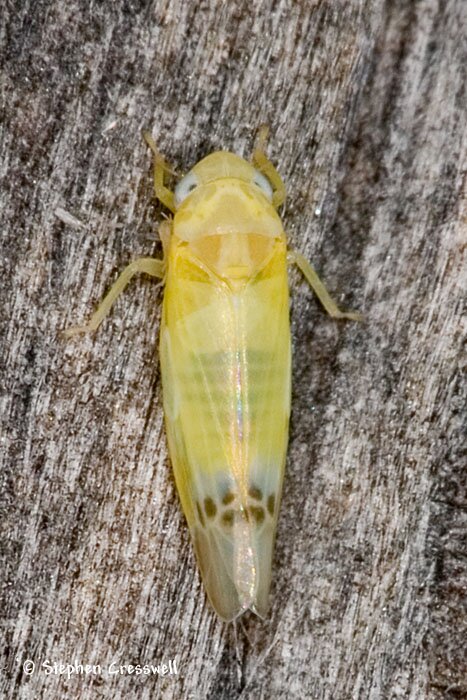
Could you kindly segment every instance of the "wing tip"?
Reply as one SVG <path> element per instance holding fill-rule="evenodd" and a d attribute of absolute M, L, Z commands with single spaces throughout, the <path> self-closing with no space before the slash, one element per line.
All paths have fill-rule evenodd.
<path fill-rule="evenodd" d="M 250 596 L 240 591 L 234 580 L 231 569 L 231 560 L 222 550 L 215 538 L 210 537 L 208 532 L 197 527 L 193 527 L 192 534 L 195 552 L 208 598 L 217 615 L 225 622 L 232 622 L 249 610 L 262 619 L 266 618 L 269 606 L 269 592 L 271 573 L 272 535 L 268 554 L 257 572 L 257 579 L 255 589 Z"/>

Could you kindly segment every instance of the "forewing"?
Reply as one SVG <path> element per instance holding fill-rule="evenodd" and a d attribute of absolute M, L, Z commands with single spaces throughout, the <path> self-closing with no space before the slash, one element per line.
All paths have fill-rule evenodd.
<path fill-rule="evenodd" d="M 167 282 L 160 350 L 164 390 L 164 404 L 170 452 L 179 493 L 192 535 L 206 589 L 213 605 L 222 618 L 229 620 L 249 607 L 264 616 L 267 607 L 272 551 L 283 475 L 290 407 L 290 339 L 285 250 L 279 244 L 266 266 L 240 290 L 234 291 L 186 254 L 175 259 Z"/>

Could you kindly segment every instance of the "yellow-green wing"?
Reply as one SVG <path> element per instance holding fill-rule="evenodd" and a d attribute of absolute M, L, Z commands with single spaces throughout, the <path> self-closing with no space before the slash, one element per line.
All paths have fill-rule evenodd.
<path fill-rule="evenodd" d="M 234 289 L 214 275 L 190 254 L 188 247 L 180 247 L 170 258 L 165 294 L 160 349 L 166 421 L 170 453 L 179 494 L 192 535 L 205 586 L 213 606 L 222 618 L 230 620 L 249 608 L 263 616 L 267 608 L 273 544 L 284 469 L 290 409 L 290 340 L 288 291 L 285 243 L 278 240 L 271 255 L 261 270 L 244 285 Z"/>

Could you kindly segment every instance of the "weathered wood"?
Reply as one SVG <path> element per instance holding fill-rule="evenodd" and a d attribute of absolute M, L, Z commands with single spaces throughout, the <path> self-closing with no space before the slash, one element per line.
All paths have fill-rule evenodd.
<path fill-rule="evenodd" d="M 465 658 L 461 648 L 466 636 L 466 479 L 462 467 L 464 389 L 461 378 L 461 294 L 465 281 L 465 64 L 466 3 L 461 0 L 388 0 L 241 2 L 53 2 L 9 2 L 2 12 L 2 272 L 0 283 L 2 330 L 1 604 L 3 651 L 0 686 L 4 698 L 393 698 L 459 698 L 467 695 Z M 153 231 L 163 212 L 152 200 L 150 157 L 139 129 L 151 126 L 160 148 L 181 172 L 213 149 L 226 148 L 247 155 L 259 123 L 269 122 L 273 137 L 269 151 L 289 187 L 284 217 L 293 246 L 310 256 L 343 306 L 364 310 L 366 324 L 337 323 L 325 317 L 296 271 L 290 273 L 293 293 L 294 387 L 290 451 L 277 544 L 270 616 L 264 622 L 248 616 L 235 629 L 218 621 L 206 602 L 167 460 L 156 347 L 161 291 L 148 278 L 135 281 L 96 335 L 64 342 L 58 331 L 86 319 L 120 270 L 134 257 L 161 252 Z M 176 658 L 178 676 L 108 675 L 108 664 L 160 663 Z M 66 678 L 44 673 L 44 660 L 52 662 L 102 664 L 102 674 Z M 21 668 L 27 658 L 37 665 L 30 677 Z"/>

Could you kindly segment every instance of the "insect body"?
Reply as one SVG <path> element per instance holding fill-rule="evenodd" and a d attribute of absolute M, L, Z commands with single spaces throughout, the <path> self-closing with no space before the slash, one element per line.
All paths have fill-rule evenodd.
<path fill-rule="evenodd" d="M 288 258 L 297 263 L 329 312 L 336 317 L 358 318 L 358 314 L 339 312 L 308 262 L 297 253 L 287 253 L 285 232 L 276 210 L 286 193 L 280 176 L 264 154 L 263 143 L 267 133 L 263 129 L 251 164 L 230 152 L 216 152 L 203 159 L 179 182 L 173 195 L 164 185 L 165 165 L 148 133 L 145 137 L 155 154 L 155 185 L 157 197 L 173 211 L 175 217 L 160 228 L 164 251 L 164 261 L 145 258 L 135 261 L 123 272 L 87 326 L 71 329 L 68 334 L 96 328 L 132 275 L 140 271 L 164 278 L 165 284 L 160 344 L 164 408 L 170 454 L 181 502 L 189 526 L 201 572 L 210 601 L 221 618 L 229 621 L 249 609 L 264 617 L 267 610 L 273 548 L 285 464 L 290 410 L 291 351 L 287 267 Z"/>

